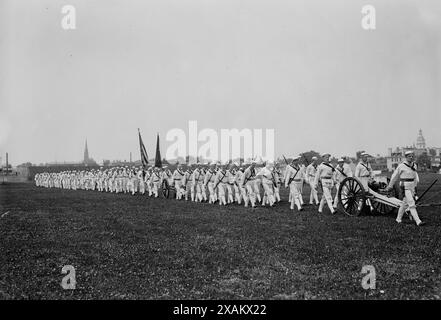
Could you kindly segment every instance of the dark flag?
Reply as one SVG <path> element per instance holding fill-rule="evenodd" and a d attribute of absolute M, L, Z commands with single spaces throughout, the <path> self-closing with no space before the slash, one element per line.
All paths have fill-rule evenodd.
<path fill-rule="evenodd" d="M 139 137 L 140 149 L 141 159 L 142 165 L 144 169 L 148 166 L 148 156 L 144 145 L 142 140 L 139 128 L 138 129 Z"/>
<path fill-rule="evenodd" d="M 159 167 L 160 168 L 162 167 L 162 163 L 160 151 L 159 140 L 159 134 L 157 134 L 157 141 L 156 150 L 155 163 L 155 167 Z"/>

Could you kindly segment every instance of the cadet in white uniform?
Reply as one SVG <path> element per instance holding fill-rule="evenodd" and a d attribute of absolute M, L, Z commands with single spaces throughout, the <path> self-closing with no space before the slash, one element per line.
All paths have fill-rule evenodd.
<path fill-rule="evenodd" d="M 234 180 L 235 186 L 235 191 L 237 186 L 238 192 L 235 196 L 235 199 L 238 204 L 241 204 L 243 198 L 244 203 L 248 203 L 247 192 L 246 194 L 246 189 L 243 185 L 243 179 L 244 171 L 243 167 L 239 167 L 239 168 L 236 172 Z"/>
<path fill-rule="evenodd" d="M 204 178 L 200 164 L 197 164 L 197 166 L 195 170 L 193 172 L 192 179 L 194 188 L 196 193 L 194 201 L 197 202 L 197 201 L 201 202 L 203 201 L 202 190 L 203 186 Z"/>
<path fill-rule="evenodd" d="M 154 167 L 152 172 L 150 176 L 149 184 L 151 185 L 151 191 L 155 198 L 157 198 L 159 195 L 159 190 L 161 189 L 162 177 L 160 170 L 160 168 L 156 167 Z"/>
<path fill-rule="evenodd" d="M 139 167 L 138 171 L 137 172 L 137 176 L 139 188 L 139 192 L 143 195 L 145 194 L 145 188 L 144 175 L 144 171 L 142 167 Z"/>
<path fill-rule="evenodd" d="M 194 173 L 191 167 L 192 165 L 190 164 L 187 169 L 184 173 L 183 181 L 183 185 L 185 188 L 185 192 L 184 190 L 185 196 L 185 200 L 188 201 L 188 196 L 190 195 L 191 202 L 192 201 L 194 201 L 195 197 L 195 187 L 193 183 L 193 173 Z"/>
<path fill-rule="evenodd" d="M 184 194 L 185 187 L 183 184 L 184 172 L 182 172 L 182 165 L 180 164 L 178 164 L 177 168 L 173 173 L 173 178 L 174 184 L 176 191 L 176 199 L 180 200 Z"/>
<path fill-rule="evenodd" d="M 256 173 L 255 168 L 256 162 L 252 161 L 250 165 L 244 172 L 240 186 L 247 188 L 246 189 L 247 193 L 247 197 L 245 201 L 245 207 L 248 207 L 248 201 L 252 202 L 251 203 L 252 208 L 255 208 L 256 202 L 256 196 L 254 186 L 255 188 Z"/>
<path fill-rule="evenodd" d="M 310 187 L 310 197 L 309 204 L 312 205 L 314 204 L 314 200 L 316 205 L 319 205 L 318 195 L 317 191 L 314 187 L 314 183 L 317 170 L 318 160 L 317 156 L 313 156 L 312 159 L 312 163 L 310 163 L 306 169 L 305 176 L 305 178 Z"/>
<path fill-rule="evenodd" d="M 204 184 L 205 187 L 208 188 L 209 194 L 209 203 L 215 203 L 216 199 L 214 187 L 214 183 L 216 176 L 215 165 L 211 163 L 210 167 L 205 175 Z"/>
<path fill-rule="evenodd" d="M 301 163 L 299 164 L 300 170 L 299 175 L 301 180 L 301 184 L 299 184 L 299 198 L 301 206 L 303 207 L 304 203 L 303 198 L 303 186 L 305 182 L 306 178 L 306 168 L 305 164 Z"/>
<path fill-rule="evenodd" d="M 419 181 L 419 177 L 416 170 L 417 170 L 416 164 L 414 162 L 414 155 L 412 151 L 405 152 L 406 160 L 398 166 L 392 175 L 391 179 L 387 188 L 388 191 L 392 189 L 394 184 L 399 180 L 403 196 L 403 202 L 398 211 L 398 214 L 396 220 L 398 223 L 402 223 L 402 218 L 407 207 L 413 219 L 419 227 L 425 224 L 425 223 L 421 221 L 419 217 L 416 209 L 415 198 L 415 189 Z"/>
<path fill-rule="evenodd" d="M 230 173 L 227 168 L 228 164 L 224 165 L 226 166 L 220 168 L 216 175 L 214 183 L 214 187 L 213 187 L 215 192 L 218 191 L 219 206 L 220 205 L 225 205 L 227 204 L 226 197 L 226 185 L 228 184 L 230 177 Z"/>
<path fill-rule="evenodd" d="M 318 210 L 321 214 L 325 203 L 326 202 L 332 214 L 336 213 L 333 207 L 331 191 L 333 187 L 333 174 L 335 170 L 329 162 L 330 154 L 326 153 L 322 155 L 323 161 L 317 168 L 317 172 L 314 181 L 314 189 L 316 189 L 320 181 L 323 193 L 321 199 Z"/>
<path fill-rule="evenodd" d="M 274 189 L 277 185 L 276 182 L 276 178 L 272 169 L 273 165 L 269 162 L 267 162 L 265 166 L 257 175 L 257 177 L 261 177 L 262 179 L 262 184 L 264 191 L 264 195 L 262 205 L 265 205 L 267 201 L 271 207 L 274 206 L 275 200 L 274 193 Z"/>
<path fill-rule="evenodd" d="M 361 155 L 361 159 L 357 165 L 355 169 L 354 177 L 358 179 L 361 183 L 365 190 L 369 190 L 368 184 L 373 180 L 373 177 L 372 168 L 369 162 L 368 163 L 369 154 L 365 152 L 364 151 Z M 369 206 L 372 212 L 374 210 L 372 205 L 370 199 L 366 199 L 366 202 Z"/>
<path fill-rule="evenodd" d="M 352 171 L 349 166 L 349 165 L 346 164 L 344 159 L 340 158 L 336 167 L 335 166 L 334 176 L 334 180 L 336 183 L 336 192 L 333 205 L 336 210 L 339 202 L 338 196 L 338 192 L 341 183 L 345 178 L 353 176 Z"/>
<path fill-rule="evenodd" d="M 238 189 L 237 186 L 235 185 L 236 167 L 237 165 L 234 163 L 232 163 L 230 167 L 231 168 L 227 168 L 228 172 L 228 183 L 226 184 L 226 188 L 228 192 L 228 204 L 233 203 L 234 203 L 234 197 L 235 195 L 236 197 L 238 193 Z"/>
<path fill-rule="evenodd" d="M 303 182 L 300 176 L 301 174 L 301 168 L 299 165 L 300 156 L 298 156 L 293 158 L 291 164 L 287 165 L 284 178 L 285 182 L 285 188 L 290 188 L 290 209 L 294 211 L 294 204 L 296 205 L 299 211 L 301 211 L 304 209 L 301 207 L 300 194 L 300 186 Z"/>

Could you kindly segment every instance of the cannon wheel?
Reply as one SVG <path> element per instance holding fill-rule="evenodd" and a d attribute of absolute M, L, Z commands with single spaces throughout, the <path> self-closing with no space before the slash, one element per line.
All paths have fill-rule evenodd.
<path fill-rule="evenodd" d="M 338 195 L 339 201 L 345 213 L 350 216 L 359 216 L 363 211 L 365 204 L 366 197 L 366 193 L 363 187 L 360 182 L 356 179 L 351 177 L 347 177 L 341 182 L 340 187 L 338 191 Z"/>
<path fill-rule="evenodd" d="M 387 215 L 385 214 L 390 214 L 394 212 L 395 208 L 386 204 L 373 200 L 372 201 L 372 205 L 375 210 L 376 213 Z M 387 193 L 383 192 L 381 193 L 391 197 L 399 198 L 399 187 L 396 183 L 393 188 L 390 192 Z M 389 184 L 391 178 L 387 178 L 387 184 Z"/>
<path fill-rule="evenodd" d="M 373 200 L 372 201 L 372 205 L 376 213 L 383 214 L 388 214 L 392 213 L 394 209 L 393 207 L 377 201 Z"/>
<path fill-rule="evenodd" d="M 162 193 L 163 197 L 165 198 L 169 198 L 170 196 L 170 187 L 168 182 L 167 179 L 164 179 L 162 182 L 162 187 L 161 185 Z"/>

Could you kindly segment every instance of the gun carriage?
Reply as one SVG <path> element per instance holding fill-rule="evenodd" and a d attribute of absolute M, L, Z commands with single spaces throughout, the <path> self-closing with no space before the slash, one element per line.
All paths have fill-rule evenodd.
<path fill-rule="evenodd" d="M 389 214 L 402 205 L 402 200 L 399 199 L 400 195 L 400 188 L 398 184 L 394 185 L 392 190 L 386 192 L 386 188 L 390 181 L 388 177 L 382 176 L 374 176 L 373 180 L 368 183 L 367 187 L 363 185 L 361 181 L 356 178 L 350 177 L 345 178 L 341 183 L 338 192 L 339 201 L 344 212 L 350 216 L 358 216 L 367 211 L 374 212 L 380 214 Z M 416 196 L 416 202 L 417 206 L 438 206 L 441 204 L 435 203 L 422 205 L 420 201 L 423 197 L 433 186 L 437 181 L 436 179 L 421 195 L 418 199 Z"/>

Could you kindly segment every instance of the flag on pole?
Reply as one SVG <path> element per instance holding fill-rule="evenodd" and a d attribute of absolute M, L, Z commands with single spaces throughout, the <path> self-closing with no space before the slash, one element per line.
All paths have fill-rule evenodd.
<path fill-rule="evenodd" d="M 145 169 L 148 165 L 148 156 L 144 145 L 142 140 L 139 128 L 138 129 L 139 138 L 140 148 L 141 160 L 143 168 Z"/>
<path fill-rule="evenodd" d="M 156 150 L 155 163 L 155 167 L 159 167 L 160 168 L 162 167 L 162 163 L 160 151 L 159 140 L 159 134 L 157 134 L 157 139 Z"/>

